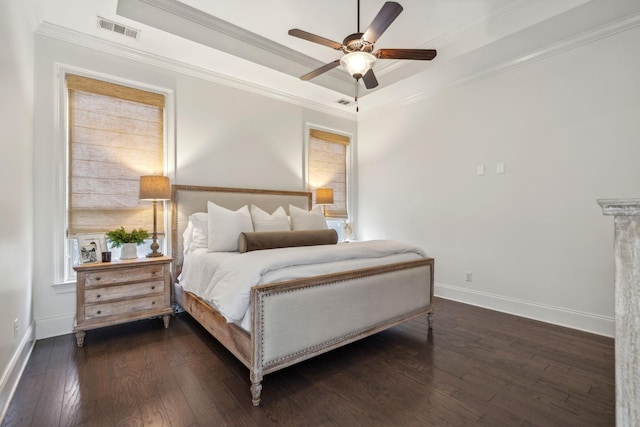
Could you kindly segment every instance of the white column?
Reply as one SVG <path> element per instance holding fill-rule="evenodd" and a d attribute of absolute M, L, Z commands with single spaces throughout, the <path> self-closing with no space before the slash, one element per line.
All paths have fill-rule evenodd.
<path fill-rule="evenodd" d="M 615 353 L 616 399 L 616 425 L 621 426 L 640 426 L 640 199 L 607 199 L 598 201 L 605 215 L 613 215 L 615 232 L 614 249 L 615 275 Z"/>

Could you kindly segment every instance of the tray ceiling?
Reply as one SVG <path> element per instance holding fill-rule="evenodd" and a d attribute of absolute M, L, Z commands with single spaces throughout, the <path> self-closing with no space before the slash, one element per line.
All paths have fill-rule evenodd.
<path fill-rule="evenodd" d="M 299 76 L 341 57 L 341 52 L 287 35 L 288 29 L 297 28 L 340 42 L 348 35 L 357 31 L 356 0 L 325 0 L 321 2 L 302 2 L 298 0 L 236 0 L 232 1 L 189 0 L 34 0 L 40 30 L 54 36 L 58 33 L 107 42 L 114 46 L 187 66 L 282 96 L 334 109 L 353 110 L 353 106 L 340 104 L 340 100 L 352 101 L 355 82 L 343 69 L 337 68 L 309 82 L 300 81 Z M 375 48 L 415 48 L 438 49 L 438 56 L 432 61 L 406 61 L 378 60 L 374 67 L 380 86 L 370 91 L 360 87 L 360 109 L 364 110 L 422 95 L 508 64 L 528 59 L 606 26 L 637 25 L 640 8 L 638 0 L 616 0 L 615 5 L 605 0 L 398 0 L 404 10 L 377 42 Z M 382 6 L 385 0 L 361 0 L 360 30 L 364 31 Z M 137 39 L 97 27 L 98 16 L 138 31 Z"/>

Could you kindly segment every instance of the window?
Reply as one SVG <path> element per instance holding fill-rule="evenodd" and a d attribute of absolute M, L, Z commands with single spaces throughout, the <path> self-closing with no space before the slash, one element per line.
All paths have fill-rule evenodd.
<path fill-rule="evenodd" d="M 348 205 L 348 166 L 350 138 L 347 136 L 312 128 L 309 132 L 308 147 L 308 186 L 313 195 L 313 205 L 316 201 L 316 189 L 326 187 L 333 189 L 333 204 L 325 205 L 325 217 L 336 219 L 345 219 L 349 218 Z"/>
<path fill-rule="evenodd" d="M 78 233 L 102 233 L 123 226 L 128 229 L 141 227 L 150 231 L 153 227 L 152 203 L 139 200 L 139 178 L 143 175 L 165 175 L 164 111 L 165 95 L 71 74 L 66 74 L 68 95 L 68 175 L 67 228 L 69 237 Z M 68 247 L 68 277 L 74 276 L 70 267 L 75 259 L 71 243 Z M 158 233 L 164 233 L 164 209 L 158 209 Z"/>

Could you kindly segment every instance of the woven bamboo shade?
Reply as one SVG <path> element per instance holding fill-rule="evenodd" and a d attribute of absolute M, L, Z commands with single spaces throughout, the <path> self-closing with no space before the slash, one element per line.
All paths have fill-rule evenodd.
<path fill-rule="evenodd" d="M 67 75 L 69 97 L 69 170 L 69 234 L 103 232 L 121 227 L 152 229 L 152 205 L 139 199 L 139 180 L 141 175 L 164 175 L 164 96 L 158 94 L 73 75 Z M 158 218 L 159 232 L 164 232 L 163 209 Z"/>

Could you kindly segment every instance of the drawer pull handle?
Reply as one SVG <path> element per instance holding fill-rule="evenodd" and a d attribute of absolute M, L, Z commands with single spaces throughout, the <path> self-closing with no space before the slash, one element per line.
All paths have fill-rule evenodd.
<path fill-rule="evenodd" d="M 100 311 L 99 309 L 97 312 L 98 315 L 102 313 L 101 309 Z"/>
<path fill-rule="evenodd" d="M 99 293 L 96 297 L 96 298 L 100 298 L 101 296 Z"/>
<path fill-rule="evenodd" d="M 155 305 L 156 303 L 156 301 L 152 301 L 152 305 Z"/>
<path fill-rule="evenodd" d="M 102 278 L 98 276 L 98 277 L 95 278 L 96 281 L 98 281 Z"/>
<path fill-rule="evenodd" d="M 151 289 L 154 290 L 155 288 L 155 286 L 152 286 Z"/>

